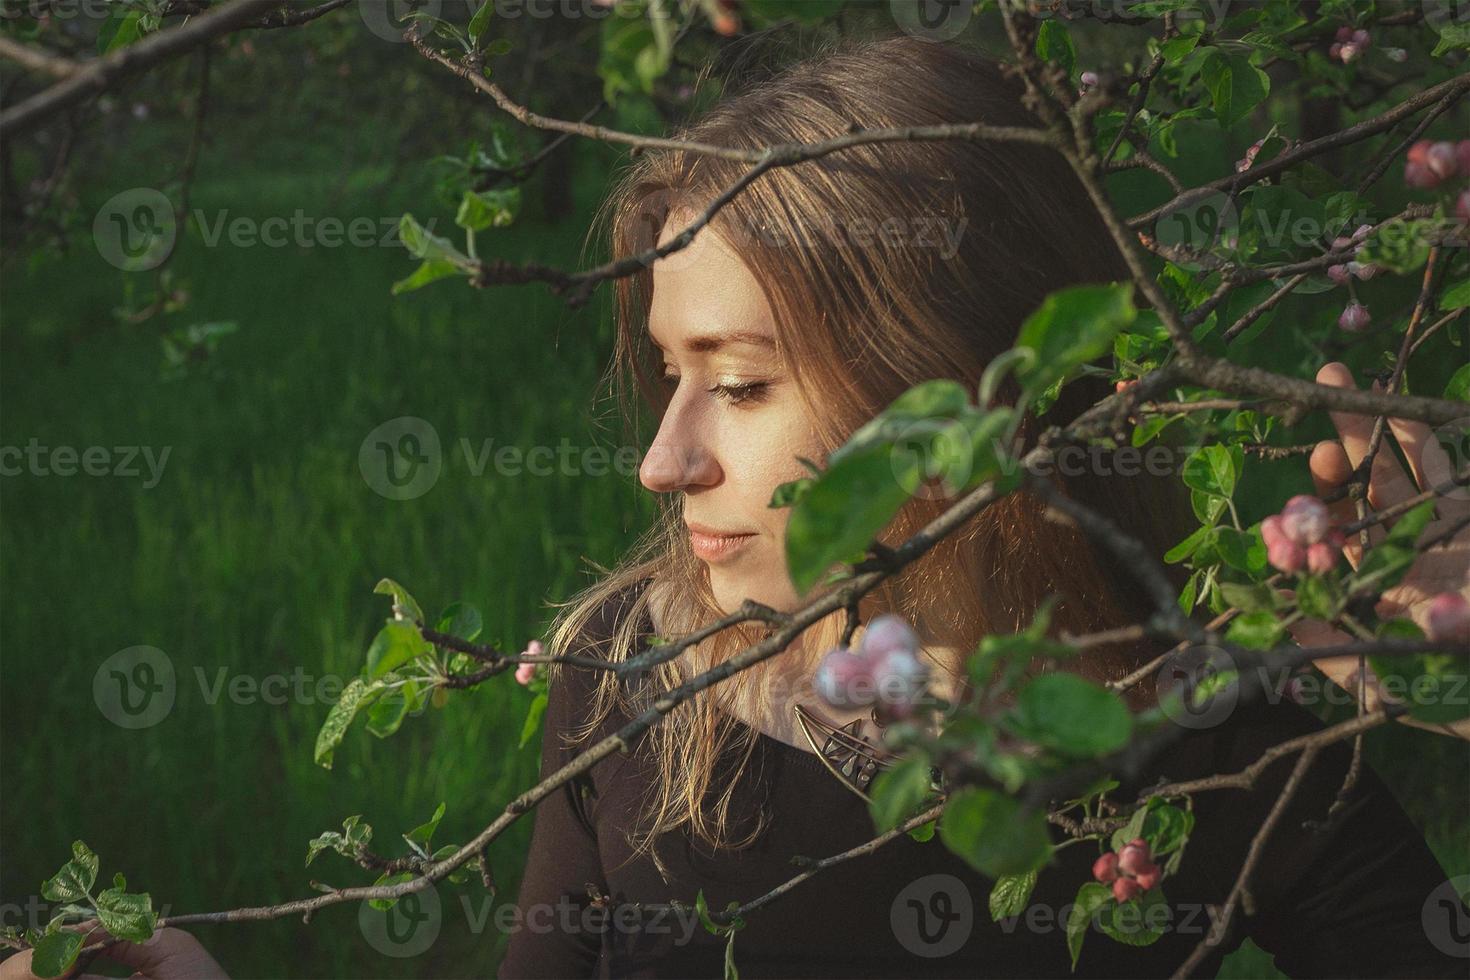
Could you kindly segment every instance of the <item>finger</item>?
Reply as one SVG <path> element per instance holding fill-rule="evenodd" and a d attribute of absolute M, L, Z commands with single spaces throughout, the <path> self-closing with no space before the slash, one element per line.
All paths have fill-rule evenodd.
<path fill-rule="evenodd" d="M 1384 451 L 1382 443 L 1375 454 L 1369 477 L 1368 502 L 1377 511 L 1415 495 L 1418 491 L 1391 451 Z M 1371 442 L 1375 420 L 1373 416 L 1341 412 L 1328 412 L 1337 430 L 1352 467 L 1357 468 L 1366 456 Z M 1334 387 L 1355 389 L 1356 385 L 1348 368 L 1339 362 L 1330 362 L 1321 368 L 1316 377 L 1318 383 Z"/>
<path fill-rule="evenodd" d="M 1426 423 L 1389 417 L 1389 425 L 1403 452 L 1420 487 L 1427 490 L 1449 481 L 1455 476 L 1453 463 L 1435 436 L 1434 432 Z M 1457 487 L 1436 497 L 1436 511 L 1441 518 L 1458 519 L 1470 513 L 1470 488 Z"/>
<path fill-rule="evenodd" d="M 1327 440 L 1318 444 L 1309 458 L 1309 467 L 1318 497 L 1326 498 L 1347 482 L 1351 475 L 1352 467 L 1341 444 L 1335 440 Z M 1352 500 L 1344 496 L 1327 505 L 1333 521 L 1336 526 L 1345 526 L 1357 520 L 1356 509 Z M 1361 561 L 1362 551 L 1361 534 L 1347 535 L 1343 551 L 1350 564 L 1356 569 Z M 1381 540 L 1386 533 L 1379 524 L 1368 529 L 1370 547 Z"/>

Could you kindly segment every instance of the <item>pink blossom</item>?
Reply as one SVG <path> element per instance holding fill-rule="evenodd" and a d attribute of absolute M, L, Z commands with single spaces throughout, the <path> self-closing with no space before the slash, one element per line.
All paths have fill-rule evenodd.
<path fill-rule="evenodd" d="M 1429 602 L 1426 635 L 1432 642 L 1470 642 L 1470 604 L 1463 595 L 1457 592 L 1445 592 L 1435 595 Z"/>
<path fill-rule="evenodd" d="M 1330 516 L 1325 504 L 1315 496 L 1300 494 L 1289 499 L 1280 513 L 1282 521 L 1281 528 L 1287 539 L 1304 547 L 1317 543 L 1327 536 L 1330 526 Z"/>
<path fill-rule="evenodd" d="M 1339 327 L 1345 331 L 1357 333 L 1367 330 L 1371 323 L 1371 315 L 1367 307 L 1357 302 L 1351 302 L 1345 307 L 1338 320 Z"/>

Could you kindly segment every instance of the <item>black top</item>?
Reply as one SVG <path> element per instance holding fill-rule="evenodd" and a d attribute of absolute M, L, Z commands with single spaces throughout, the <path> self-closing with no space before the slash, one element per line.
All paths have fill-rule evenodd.
<path fill-rule="evenodd" d="M 924 843 L 903 835 L 869 854 L 826 869 L 748 916 L 733 945 L 740 977 L 1169 977 L 1191 953 L 1227 897 L 1250 843 L 1295 764 L 1294 755 L 1268 766 L 1253 790 L 1216 790 L 1195 795 L 1196 825 L 1178 873 L 1163 882 L 1173 921 L 1160 940 L 1147 947 L 1125 946 L 1093 928 L 1073 975 L 1062 921 L 1100 850 L 1091 842 L 1064 847 L 1042 871 L 1026 914 L 996 923 L 987 910 L 992 882 L 946 848 L 937 835 Z M 674 880 L 666 885 L 647 854 L 632 862 L 623 831 L 639 808 L 653 771 L 646 753 L 614 754 L 546 799 L 537 809 L 531 848 L 518 899 L 519 915 L 497 977 L 721 977 L 726 938 L 708 933 L 694 916 L 639 912 L 632 904 L 693 903 L 701 888 L 712 911 L 763 895 L 799 873 L 790 856 L 826 857 L 876 837 L 866 803 L 831 774 L 815 754 L 760 733 L 750 766 L 735 789 L 736 815 L 751 815 L 763 801 L 772 818 L 762 838 L 744 850 L 713 853 L 682 831 L 661 835 L 657 847 Z M 1470 916 L 1418 831 L 1377 775 L 1365 766 L 1346 811 L 1327 833 L 1303 830 L 1303 820 L 1323 818 L 1350 764 L 1350 742 L 1321 751 L 1271 838 L 1254 878 L 1255 916 L 1237 907 L 1233 928 L 1195 973 L 1209 978 L 1245 935 L 1271 954 L 1280 970 L 1292 977 L 1470 977 Z M 1324 727 L 1310 712 L 1286 700 L 1237 710 L 1226 724 L 1191 733 L 1153 764 L 1145 784 L 1239 771 L 1276 743 Z M 565 667 L 544 714 L 541 773 L 549 774 L 574 757 L 559 739 L 588 704 L 595 671 Z M 578 651 L 596 655 L 623 608 L 622 599 L 608 602 L 590 624 Z M 605 915 L 589 905 L 588 884 L 613 900 Z M 628 722 L 615 714 L 593 741 Z M 640 636 L 653 633 L 645 615 Z"/>

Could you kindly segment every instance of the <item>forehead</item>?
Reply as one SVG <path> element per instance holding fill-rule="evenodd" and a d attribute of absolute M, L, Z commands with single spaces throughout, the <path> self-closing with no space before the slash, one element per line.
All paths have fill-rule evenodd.
<path fill-rule="evenodd" d="M 758 281 L 727 242 L 712 228 L 705 226 L 688 246 L 653 264 L 653 290 L 649 316 L 649 332 L 654 343 L 668 352 L 677 349 L 703 354 L 726 348 L 751 353 L 774 347 L 775 330 L 771 310 Z M 661 245 L 677 235 L 692 219 L 692 214 L 675 212 L 666 223 L 660 237 Z"/>

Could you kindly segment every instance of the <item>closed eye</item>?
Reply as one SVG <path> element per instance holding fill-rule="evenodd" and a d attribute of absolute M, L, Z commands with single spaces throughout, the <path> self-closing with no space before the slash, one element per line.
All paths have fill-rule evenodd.
<path fill-rule="evenodd" d="M 757 381 L 734 384 L 718 384 L 706 390 L 732 405 L 747 405 L 760 402 L 768 393 L 770 386 L 769 382 Z M 671 395 L 678 385 L 680 379 L 679 375 L 663 374 L 659 380 Z"/>

